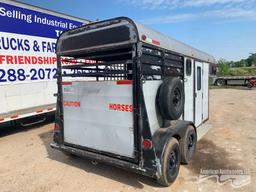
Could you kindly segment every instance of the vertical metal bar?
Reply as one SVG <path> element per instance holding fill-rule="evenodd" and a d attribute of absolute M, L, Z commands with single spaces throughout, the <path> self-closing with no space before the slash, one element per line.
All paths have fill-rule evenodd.
<path fill-rule="evenodd" d="M 132 73 L 133 79 L 133 105 L 134 111 L 133 109 L 134 123 L 134 136 L 135 152 L 135 156 L 139 162 L 142 158 L 142 152 L 141 143 L 143 119 L 142 118 L 142 110 L 141 91 L 141 82 L 142 84 L 141 77 L 142 79 L 141 72 L 141 58 L 142 50 L 141 52 L 142 44 L 138 43 L 133 46 L 132 56 L 133 64 L 132 62 L 132 67 L 133 75 Z"/>
<path fill-rule="evenodd" d="M 98 65 L 96 65 L 96 71 L 98 74 L 99 69 L 98 71 Z M 96 79 L 96 81 L 99 81 L 99 76 L 97 74 Z"/>
<path fill-rule="evenodd" d="M 165 75 L 165 51 L 163 50 L 161 51 L 162 59 L 161 57 L 162 63 L 162 81 L 164 79 Z"/>
<path fill-rule="evenodd" d="M 57 86 L 58 90 L 57 95 L 57 99 L 56 116 L 56 121 L 61 124 L 60 129 L 60 135 L 61 139 L 60 143 L 63 144 L 64 142 L 64 128 L 63 117 L 64 119 L 63 112 L 63 101 L 62 84 L 62 73 L 61 58 L 58 54 L 57 57 Z"/>

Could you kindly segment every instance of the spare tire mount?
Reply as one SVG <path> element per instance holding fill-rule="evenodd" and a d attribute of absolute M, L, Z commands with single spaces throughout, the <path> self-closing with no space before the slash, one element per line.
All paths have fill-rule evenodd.
<path fill-rule="evenodd" d="M 162 84 L 159 88 L 158 103 L 159 110 L 162 117 L 167 120 L 176 120 L 180 118 L 184 111 L 184 104 L 185 100 L 184 89 L 182 81 L 177 77 L 169 77 L 164 80 Z"/>

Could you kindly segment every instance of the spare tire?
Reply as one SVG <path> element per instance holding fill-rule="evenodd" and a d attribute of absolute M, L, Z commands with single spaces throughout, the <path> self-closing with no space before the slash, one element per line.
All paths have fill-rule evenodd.
<path fill-rule="evenodd" d="M 163 118 L 169 120 L 176 120 L 180 118 L 184 111 L 184 104 L 185 98 L 184 93 L 184 89 L 182 81 L 177 77 L 169 77 L 164 80 L 162 84 L 159 88 L 158 102 L 159 110 L 160 113 Z"/>

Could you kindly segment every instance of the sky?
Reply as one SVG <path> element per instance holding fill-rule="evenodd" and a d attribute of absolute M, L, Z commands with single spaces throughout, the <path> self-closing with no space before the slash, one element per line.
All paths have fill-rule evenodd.
<path fill-rule="evenodd" d="M 252 53 L 256 53 L 256 0 L 20 0 L 20 1 L 45 8 L 82 18 L 94 21 L 98 19 L 102 20 L 120 16 L 127 16 L 153 29 L 208 53 L 212 55 L 217 59 L 223 58 L 227 60 L 237 61 L 241 59 L 246 58 Z"/>

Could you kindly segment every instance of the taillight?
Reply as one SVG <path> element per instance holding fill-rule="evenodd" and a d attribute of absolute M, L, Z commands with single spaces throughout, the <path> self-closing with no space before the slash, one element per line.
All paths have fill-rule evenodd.
<path fill-rule="evenodd" d="M 143 142 L 143 148 L 146 149 L 151 149 L 152 147 L 152 141 L 148 139 L 144 139 Z"/>

